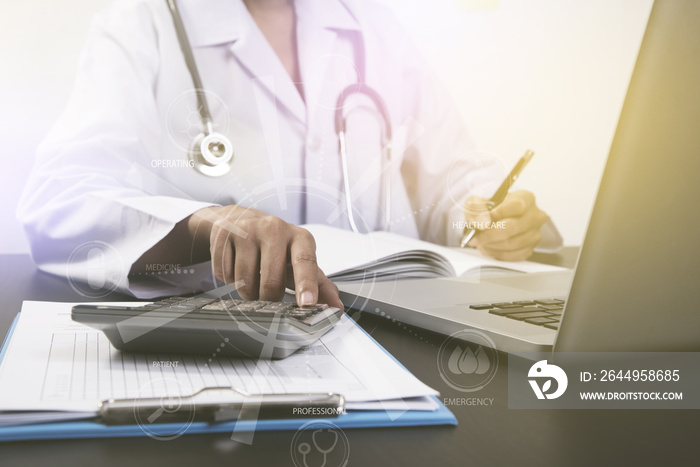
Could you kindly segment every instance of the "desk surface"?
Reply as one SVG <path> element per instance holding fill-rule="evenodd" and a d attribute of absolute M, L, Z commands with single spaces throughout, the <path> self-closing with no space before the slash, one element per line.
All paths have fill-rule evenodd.
<path fill-rule="evenodd" d="M 696 448 L 698 412 L 691 410 L 513 410 L 507 408 L 507 356 L 502 354 L 496 376 L 486 387 L 465 397 L 493 398 L 493 406 L 450 406 L 460 423 L 457 427 L 358 429 L 344 429 L 349 445 L 349 466 L 393 465 L 402 466 L 563 465 L 567 466 L 688 464 L 697 462 Z M 170 441 L 160 441 L 147 438 L 73 440 L 0 443 L 0 462 L 3 466 L 18 465 L 87 465 L 114 466 L 207 464 L 284 466 L 293 465 L 289 449 L 295 432 L 258 432 L 250 445 L 230 441 L 230 434 L 184 436 Z M 437 365 L 437 352 L 445 337 L 398 324 L 363 313 L 358 322 L 381 344 L 421 380 L 441 392 L 442 397 L 461 398 L 466 396 L 446 385 L 440 377 Z M 0 334 L 5 335 L 23 300 L 82 301 L 65 280 L 38 272 L 28 256 L 0 255 L 0 294 L 3 304 L 0 313 Z M 561 255 L 535 257 L 539 261 L 572 266 L 576 256 L 576 249 L 568 248 Z M 121 300 L 129 298 L 113 293 L 103 300 Z"/>

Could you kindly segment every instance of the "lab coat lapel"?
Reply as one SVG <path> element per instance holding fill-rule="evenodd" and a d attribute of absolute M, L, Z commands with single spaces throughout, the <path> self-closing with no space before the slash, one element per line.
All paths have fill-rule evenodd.
<path fill-rule="evenodd" d="M 337 96 L 345 85 L 357 81 L 356 66 L 351 55 L 344 54 L 336 49 L 339 34 L 345 34 L 349 31 L 359 31 L 359 27 L 355 19 L 339 0 L 295 0 L 297 22 L 298 53 L 309 120 L 313 118 L 313 114 L 321 109 L 335 109 Z M 336 82 L 341 75 L 350 79 L 346 84 Z M 350 73 L 342 74 L 343 70 Z"/>
<path fill-rule="evenodd" d="M 257 26 L 242 2 L 240 2 L 239 12 L 243 26 L 240 37 L 229 47 L 232 53 L 249 72 L 254 84 L 264 87 L 277 102 L 282 104 L 289 112 L 302 122 L 306 122 L 306 111 L 304 103 L 292 80 L 276 54 L 262 33 Z"/>
<path fill-rule="evenodd" d="M 302 122 L 306 122 L 306 112 L 304 103 L 295 86 L 278 57 L 256 24 L 242 0 L 191 0 L 187 2 L 179 2 L 187 32 L 193 47 L 206 47 L 229 43 L 230 50 L 234 56 L 249 73 L 254 86 L 261 86 L 275 99 L 276 103 L 280 103 L 293 115 Z"/>
<path fill-rule="evenodd" d="M 298 35 L 300 69 L 302 73 L 303 87 L 308 111 L 311 115 L 319 106 L 326 107 L 333 106 L 334 103 L 326 102 L 321 96 L 324 84 L 328 82 L 328 73 L 329 69 L 327 61 L 334 48 L 338 33 L 332 30 L 324 28 L 310 28 L 300 23 L 300 29 Z"/>

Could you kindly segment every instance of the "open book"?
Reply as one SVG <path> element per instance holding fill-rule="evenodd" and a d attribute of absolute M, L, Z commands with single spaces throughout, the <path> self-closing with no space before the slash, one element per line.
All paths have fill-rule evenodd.
<path fill-rule="evenodd" d="M 563 268 L 525 261 L 517 262 L 505 262 L 486 257 L 474 250 L 446 247 L 384 231 L 359 234 L 325 225 L 309 224 L 302 226 L 310 231 L 316 240 L 318 264 L 330 280 L 341 282 L 350 282 L 366 280 L 382 280 L 451 277 L 492 273 L 535 272 L 560 270 Z"/>

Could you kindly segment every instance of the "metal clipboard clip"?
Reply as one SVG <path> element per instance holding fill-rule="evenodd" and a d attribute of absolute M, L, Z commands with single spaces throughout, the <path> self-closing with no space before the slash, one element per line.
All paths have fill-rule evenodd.
<path fill-rule="evenodd" d="M 300 418 L 320 418 L 335 417 L 345 412 L 345 398 L 341 395 L 333 393 L 259 394 L 250 394 L 232 387 L 209 387 L 187 396 L 170 396 L 128 399 L 110 399 L 99 402 L 97 420 L 106 425 L 172 423 L 190 423 L 196 421 L 212 423 L 239 420 L 279 419 Z"/>

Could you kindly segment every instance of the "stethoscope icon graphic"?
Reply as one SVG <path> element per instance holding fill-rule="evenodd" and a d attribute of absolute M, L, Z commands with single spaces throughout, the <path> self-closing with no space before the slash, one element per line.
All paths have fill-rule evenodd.
<path fill-rule="evenodd" d="M 329 429 L 317 429 L 312 434 L 312 442 L 316 450 L 323 455 L 323 459 L 322 464 L 317 467 L 325 467 L 327 462 L 327 455 L 332 452 L 336 446 L 339 438 L 338 434 L 335 430 Z M 333 434 L 333 441 L 328 449 L 321 449 L 317 440 L 317 434 L 327 432 Z M 311 446 L 308 442 L 303 442 L 296 448 L 302 457 L 302 462 L 304 467 L 310 467 L 307 462 L 307 456 L 311 450 Z"/>

